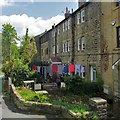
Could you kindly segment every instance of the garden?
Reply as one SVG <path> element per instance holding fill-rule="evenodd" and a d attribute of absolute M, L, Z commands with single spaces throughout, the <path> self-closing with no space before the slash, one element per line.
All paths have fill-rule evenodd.
<path fill-rule="evenodd" d="M 85 81 L 81 78 L 77 76 L 69 77 L 71 76 L 66 76 L 64 77 L 64 81 L 66 85 L 66 87 L 64 88 L 57 88 L 57 89 L 52 91 L 52 92 L 48 90 L 48 94 L 40 93 L 38 92 L 37 94 L 35 91 L 21 87 L 16 87 L 17 93 L 26 101 L 36 102 L 41 103 L 49 103 L 53 105 L 62 106 L 69 110 L 70 110 L 77 114 L 78 117 L 82 119 L 91 119 L 95 120 L 99 119 L 96 112 L 93 112 L 91 108 L 89 106 L 89 99 L 90 97 L 94 97 L 99 95 L 102 94 L 102 83 L 100 81 L 93 83 Z M 75 86 L 77 87 L 74 87 Z M 91 114 L 88 114 L 89 113 Z"/>

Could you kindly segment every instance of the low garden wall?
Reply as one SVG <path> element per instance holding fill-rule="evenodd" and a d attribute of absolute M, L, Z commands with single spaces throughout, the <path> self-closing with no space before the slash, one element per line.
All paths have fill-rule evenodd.
<path fill-rule="evenodd" d="M 32 111 L 45 114 L 51 114 L 60 115 L 65 118 L 70 118 L 74 119 L 74 120 L 79 118 L 81 119 L 83 118 L 80 118 L 81 114 L 82 113 L 76 113 L 70 110 L 69 110 L 62 106 L 53 105 L 48 103 L 44 103 L 32 102 L 26 101 L 17 93 L 15 88 L 13 84 L 11 86 L 11 97 L 18 108 L 25 111 L 30 111 L 30 112 Z M 101 98 L 90 98 L 89 103 L 91 107 L 92 109 L 93 107 L 93 111 L 97 111 L 95 112 L 100 113 L 98 115 L 100 119 L 106 119 L 107 117 L 107 101 Z M 87 119 L 91 119 L 93 116 L 93 112 L 91 111 L 92 112 L 87 112 L 83 114 L 85 115 Z"/>
<path fill-rule="evenodd" d="M 45 114 L 49 114 L 62 115 L 62 117 L 69 118 L 77 119 L 78 117 L 79 116 L 75 113 L 69 110 L 62 106 L 58 106 L 47 103 L 46 103 L 30 102 L 26 101 L 23 99 L 21 97 L 16 91 L 16 90 L 13 84 L 11 86 L 11 97 L 13 100 L 16 106 L 20 109 L 26 111 L 33 111 Z"/>

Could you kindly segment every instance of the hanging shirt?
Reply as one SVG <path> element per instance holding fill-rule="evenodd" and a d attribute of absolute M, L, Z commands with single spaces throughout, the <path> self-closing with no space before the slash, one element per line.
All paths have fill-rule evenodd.
<path fill-rule="evenodd" d="M 46 66 L 46 73 L 50 73 L 50 66 Z"/>
<path fill-rule="evenodd" d="M 62 76 L 63 70 L 63 65 L 58 65 L 58 74 L 60 75 L 61 74 Z"/>
<path fill-rule="evenodd" d="M 64 67 L 64 73 L 68 73 L 69 71 L 69 67 L 67 63 Z"/>
<path fill-rule="evenodd" d="M 52 64 L 50 64 L 49 67 L 49 74 L 51 77 L 53 73 L 52 72 Z"/>
<path fill-rule="evenodd" d="M 75 66 L 75 74 L 79 74 L 80 76 L 80 66 L 81 65 L 77 64 Z"/>
<path fill-rule="evenodd" d="M 70 64 L 69 67 L 69 72 L 75 72 L 75 65 L 74 64 Z"/>
<path fill-rule="evenodd" d="M 47 76 L 46 71 L 47 73 L 46 69 L 46 66 L 42 66 L 44 67 L 44 79 L 46 79 L 46 74 Z"/>
<path fill-rule="evenodd" d="M 58 66 L 55 64 L 53 64 L 52 67 L 52 72 L 54 72 L 54 73 L 58 72 Z"/>
<path fill-rule="evenodd" d="M 40 73 L 40 66 L 37 66 L 37 72 Z"/>
<path fill-rule="evenodd" d="M 36 72 L 37 69 L 37 66 L 34 65 L 33 68 Z"/>
<path fill-rule="evenodd" d="M 85 66 L 81 66 L 81 73 L 84 73 L 85 71 Z"/>

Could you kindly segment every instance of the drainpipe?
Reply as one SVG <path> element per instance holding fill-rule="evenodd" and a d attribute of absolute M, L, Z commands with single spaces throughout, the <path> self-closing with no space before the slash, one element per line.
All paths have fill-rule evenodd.
<path fill-rule="evenodd" d="M 72 31 L 72 52 L 71 63 L 73 63 L 74 65 L 75 61 L 75 16 L 73 12 L 73 8 L 72 10 L 71 19 L 72 29 L 71 27 Z"/>
<path fill-rule="evenodd" d="M 57 56 L 57 28 L 55 28 L 55 56 Z"/>
<path fill-rule="evenodd" d="M 42 50 L 41 46 L 42 42 L 41 44 L 41 39 L 39 37 L 39 49 L 40 53 L 39 51 L 40 55 L 39 53 L 40 57 L 40 62 L 42 60 L 42 56 L 41 51 L 42 53 L 41 48 Z"/>

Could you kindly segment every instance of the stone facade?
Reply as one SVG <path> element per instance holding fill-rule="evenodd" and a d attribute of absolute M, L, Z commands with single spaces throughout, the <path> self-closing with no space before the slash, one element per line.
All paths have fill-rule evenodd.
<path fill-rule="evenodd" d="M 85 74 L 81 76 L 92 81 L 96 80 L 97 76 L 101 76 L 103 78 L 104 82 L 104 92 L 111 95 L 120 96 L 120 81 L 119 83 L 120 77 L 120 63 L 118 63 L 115 67 L 115 69 L 112 69 L 112 65 L 119 59 L 120 59 L 120 47 L 118 47 L 117 39 L 117 29 L 120 25 L 120 5 L 118 6 L 117 7 L 115 2 L 106 2 L 108 3 L 102 2 L 89 2 L 85 3 L 79 4 L 79 8 L 76 11 L 72 13 L 66 18 L 58 24 L 53 26 L 49 31 L 47 31 L 35 41 L 40 41 L 39 49 L 40 60 L 42 60 L 49 61 L 49 60 L 52 56 L 57 55 L 62 58 L 62 62 L 63 64 L 68 63 L 68 64 L 72 63 L 79 64 L 85 67 Z M 41 51 L 45 51 L 46 48 L 48 48 L 48 55 Z"/>
<path fill-rule="evenodd" d="M 119 59 L 120 59 L 120 47 L 117 47 L 117 27 L 120 26 L 120 6 L 116 6 L 116 3 L 114 2 L 110 3 L 104 2 L 105 3 L 101 3 L 101 36 L 101 58 L 102 62 L 101 66 L 102 70 L 102 76 L 104 80 L 104 83 L 107 88 L 107 94 L 111 94 L 120 97 L 120 87 L 119 89 L 120 83 L 119 84 L 120 76 L 120 70 L 119 72 L 120 63 L 118 63 L 115 67 L 115 69 L 112 69 L 112 65 Z"/>

